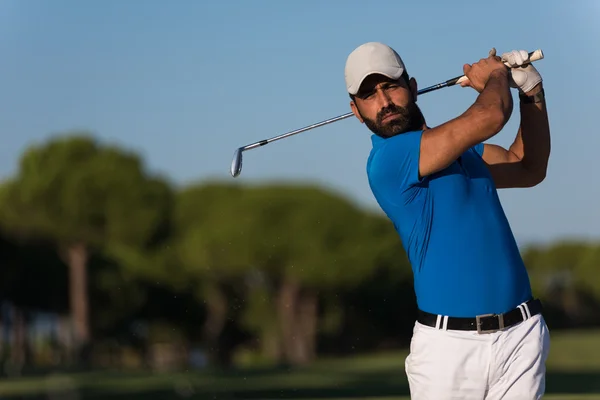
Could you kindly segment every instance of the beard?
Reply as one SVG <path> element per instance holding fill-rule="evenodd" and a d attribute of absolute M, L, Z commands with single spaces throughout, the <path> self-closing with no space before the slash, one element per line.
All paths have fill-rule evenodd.
<path fill-rule="evenodd" d="M 407 132 L 419 130 L 423 129 L 425 122 L 424 116 L 415 101 L 409 103 L 406 107 L 401 107 L 391 103 L 388 107 L 382 109 L 377 115 L 375 120 L 362 117 L 366 126 L 376 135 L 386 138 Z M 398 116 L 385 124 L 382 120 L 390 114 Z"/>

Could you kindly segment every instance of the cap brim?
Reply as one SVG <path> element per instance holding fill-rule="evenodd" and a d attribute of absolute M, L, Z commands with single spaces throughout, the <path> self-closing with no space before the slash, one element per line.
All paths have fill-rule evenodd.
<path fill-rule="evenodd" d="M 348 92 L 352 95 L 356 95 L 365 79 L 371 75 L 376 74 L 385 76 L 390 79 L 399 79 L 402 75 L 405 69 L 397 67 L 391 67 L 387 68 L 382 68 L 375 70 L 371 70 L 363 74 L 363 75 L 355 84 L 348 88 Z"/>

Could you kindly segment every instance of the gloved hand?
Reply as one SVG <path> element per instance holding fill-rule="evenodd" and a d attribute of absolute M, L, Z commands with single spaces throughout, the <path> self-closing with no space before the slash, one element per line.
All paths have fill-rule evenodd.
<path fill-rule="evenodd" d="M 522 65 L 528 60 L 528 52 L 524 50 L 514 50 L 509 52 L 503 53 L 501 57 L 502 61 L 510 66 L 510 73 L 511 77 L 510 86 L 514 88 L 518 88 L 522 93 L 526 93 L 533 89 L 538 84 L 542 81 L 541 75 L 531 63 L 522 68 Z"/>

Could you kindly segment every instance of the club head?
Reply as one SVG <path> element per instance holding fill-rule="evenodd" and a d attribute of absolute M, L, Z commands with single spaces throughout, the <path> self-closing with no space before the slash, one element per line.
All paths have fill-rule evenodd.
<path fill-rule="evenodd" d="M 234 154 L 231 166 L 231 173 L 232 177 L 237 177 L 241 173 L 242 165 L 242 153 L 243 149 L 239 148 L 234 152 Z"/>

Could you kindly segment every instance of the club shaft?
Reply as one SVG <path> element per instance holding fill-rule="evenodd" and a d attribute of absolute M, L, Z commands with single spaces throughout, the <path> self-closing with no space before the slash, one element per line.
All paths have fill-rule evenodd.
<path fill-rule="evenodd" d="M 242 150 L 247 150 L 262 146 L 267 144 L 290 136 L 312 129 L 335 122 L 353 116 L 353 112 L 350 112 L 345 114 L 329 119 L 295 130 L 267 139 L 259 141 L 243 147 Z"/>
<path fill-rule="evenodd" d="M 460 75 L 459 77 L 453 78 L 441 83 L 424 88 L 418 91 L 419 95 L 443 88 L 451 86 L 455 84 L 461 77 Z"/>

